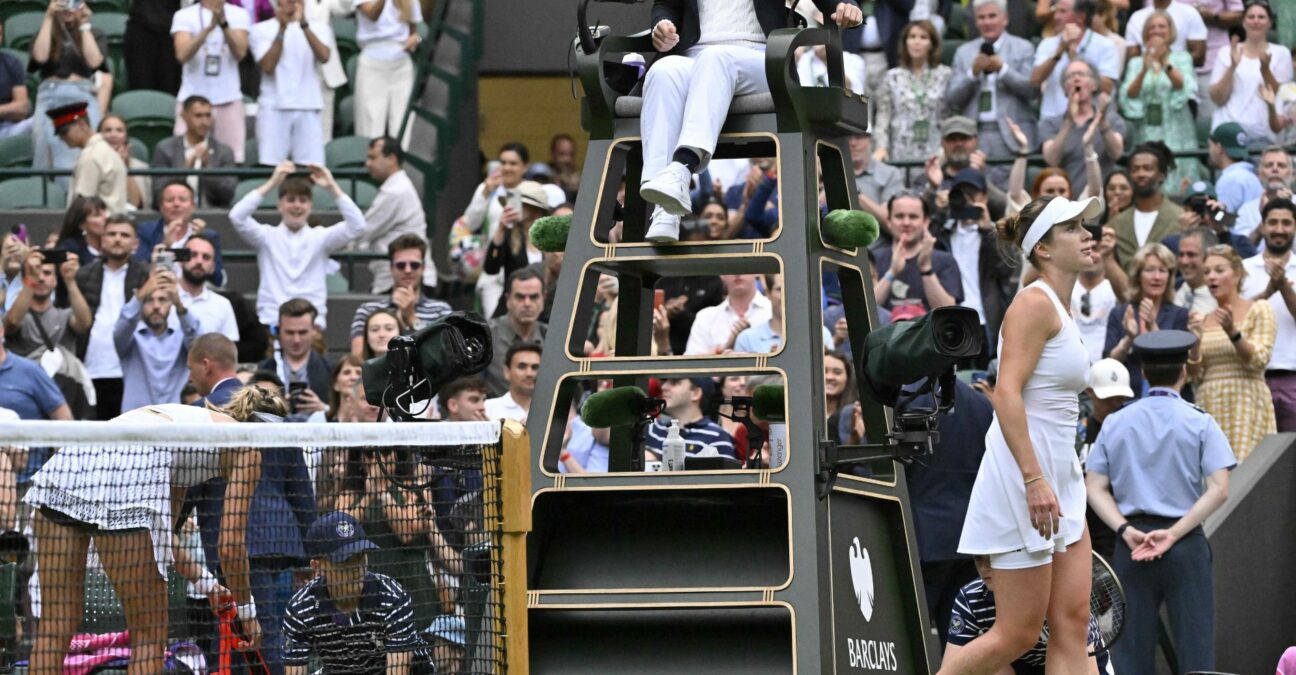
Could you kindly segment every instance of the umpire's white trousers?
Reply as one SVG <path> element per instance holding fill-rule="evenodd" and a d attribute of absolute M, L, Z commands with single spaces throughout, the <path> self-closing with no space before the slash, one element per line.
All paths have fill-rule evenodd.
<path fill-rule="evenodd" d="M 764 93 L 770 91 L 765 71 L 765 46 L 712 45 L 691 48 L 686 56 L 672 55 L 657 60 L 647 72 L 641 118 L 644 159 L 643 181 L 647 181 L 668 165 L 677 147 L 686 147 L 699 150 L 704 164 L 713 152 L 733 98 L 737 96 Z"/>

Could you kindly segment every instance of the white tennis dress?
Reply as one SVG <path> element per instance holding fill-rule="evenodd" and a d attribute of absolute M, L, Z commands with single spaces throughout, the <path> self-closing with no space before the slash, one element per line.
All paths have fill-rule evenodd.
<path fill-rule="evenodd" d="M 47 507 L 104 530 L 148 529 L 153 534 L 156 559 L 161 566 L 170 561 L 170 499 L 172 486 L 186 488 L 220 475 L 220 448 L 207 448 L 154 446 L 141 443 L 133 446 L 115 445 L 111 447 L 83 445 L 60 448 L 32 478 L 31 486 L 23 501 L 34 507 Z M 178 404 L 160 404 L 126 412 L 114 419 L 113 423 L 168 425 L 212 424 L 211 412 L 205 408 Z M 171 421 L 145 412 L 152 411 L 169 417 Z"/>
<path fill-rule="evenodd" d="M 1078 395 L 1087 385 L 1089 366 L 1087 351 L 1081 340 L 1079 329 L 1054 292 L 1040 279 L 1026 287 L 1040 289 L 1047 294 L 1061 319 L 1062 329 L 1047 341 L 1035 369 L 1022 391 L 1030 439 L 1044 477 L 1056 494 L 1062 515 L 1059 536 L 1068 546 L 1082 539 L 1085 525 L 1086 497 L 1083 475 L 1075 447 L 1079 409 Z M 1054 541 L 1041 536 L 1030 522 L 1023 477 L 1004 437 L 996 416 L 985 438 L 986 448 L 973 489 L 958 549 L 960 553 L 971 555 L 990 555 L 1022 550 L 1035 553 L 1054 549 Z"/>

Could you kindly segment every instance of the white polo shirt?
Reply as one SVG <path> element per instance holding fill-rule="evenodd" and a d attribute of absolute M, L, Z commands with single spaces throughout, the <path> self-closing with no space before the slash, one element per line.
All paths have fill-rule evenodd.
<path fill-rule="evenodd" d="M 1266 369 L 1296 371 L 1296 321 L 1279 293 L 1274 293 L 1268 300 L 1274 312 L 1277 330 L 1270 360 Z M 1265 291 L 1269 282 L 1269 276 L 1265 269 L 1263 254 L 1258 254 L 1243 261 L 1243 267 L 1246 273 L 1243 285 L 1242 296 L 1249 299 L 1254 298 Z M 1296 255 L 1290 255 L 1286 265 L 1288 284 L 1293 284 L 1296 279 Z"/>
<path fill-rule="evenodd" d="M 488 420 L 507 419 L 525 423 L 527 418 L 528 410 L 516 402 L 511 395 L 511 391 L 497 398 L 487 399 L 484 403 L 484 412 Z"/>
<path fill-rule="evenodd" d="M 215 106 L 242 100 L 238 60 L 234 56 L 227 43 L 224 30 L 218 27 L 212 31 L 191 59 L 182 66 L 182 80 L 177 99 L 182 101 L 196 94 L 205 97 Z M 176 12 L 173 16 L 170 35 L 185 32 L 196 38 L 213 22 L 212 12 L 199 2 Z M 251 24 L 249 14 L 242 7 L 226 3 L 223 10 L 229 30 L 249 31 Z"/>
<path fill-rule="evenodd" d="M 323 103 L 316 58 L 302 29 L 298 22 L 290 22 L 285 31 L 281 56 L 273 73 L 262 72 L 258 105 L 263 108 L 283 110 L 322 110 Z M 250 32 L 250 47 L 255 59 L 259 62 L 273 46 L 279 31 L 279 22 L 274 18 L 254 25 Z M 332 44 L 333 38 L 328 23 L 313 21 L 307 22 L 318 39 L 327 44 Z"/>

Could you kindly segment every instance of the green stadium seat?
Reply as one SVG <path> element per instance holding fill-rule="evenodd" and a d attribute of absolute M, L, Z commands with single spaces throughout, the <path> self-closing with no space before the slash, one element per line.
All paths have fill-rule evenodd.
<path fill-rule="evenodd" d="M 111 105 L 111 111 L 121 116 L 126 122 L 130 135 L 142 141 L 150 154 L 154 146 L 160 141 L 174 134 L 176 97 L 164 92 L 141 90 L 125 92 L 113 98 Z"/>
<path fill-rule="evenodd" d="M 87 4 L 96 15 L 104 13 L 128 13 L 130 8 L 130 0 L 88 0 Z"/>
<path fill-rule="evenodd" d="M 4 28 L 5 46 L 12 49 L 23 51 L 27 51 L 38 32 L 44 16 L 43 10 L 36 12 L 26 12 L 14 14 L 5 19 Z M 0 5 L 7 4 L 0 1 Z"/>
<path fill-rule="evenodd" d="M 335 114 L 335 125 L 339 136 L 354 134 L 354 97 L 349 94 L 338 99 L 337 108 Z"/>
<path fill-rule="evenodd" d="M 18 566 L 14 563 L 1 563 L 0 568 L 0 669 L 12 667 L 11 656 L 16 653 L 18 647 L 17 624 L 17 608 L 18 604 L 17 587 Z"/>
<path fill-rule="evenodd" d="M 355 17 L 336 17 L 331 21 L 331 26 L 339 52 L 339 56 L 344 62 L 351 56 L 359 53 L 359 47 L 356 39 L 357 31 L 357 25 Z"/>
<path fill-rule="evenodd" d="M 946 22 L 945 39 L 951 39 L 955 38 L 966 40 L 972 36 L 971 23 L 968 10 L 962 5 L 958 3 L 952 3 L 948 20 Z"/>
<path fill-rule="evenodd" d="M 237 185 L 234 196 L 234 201 L 238 202 L 249 193 L 263 184 L 266 180 L 259 178 L 241 180 Z M 264 197 L 259 207 L 262 209 L 271 209 L 275 208 L 277 199 L 275 193 L 271 192 Z"/>
<path fill-rule="evenodd" d="M 314 212 L 336 210 L 337 207 L 335 198 L 325 189 L 319 186 L 312 186 L 312 208 Z"/>
<path fill-rule="evenodd" d="M 127 13 L 120 11 L 96 13 L 92 19 L 93 27 L 103 32 L 108 43 L 110 51 L 119 51 L 124 42 L 128 17 Z"/>
<path fill-rule="evenodd" d="M 0 209 L 66 209 L 67 197 L 65 190 L 56 183 L 38 176 L 11 179 L 0 182 Z"/>
<path fill-rule="evenodd" d="M 1210 115 L 1199 115 L 1196 120 L 1196 131 L 1199 147 L 1204 148 L 1209 147 L 1209 140 L 1212 120 Z"/>
<path fill-rule="evenodd" d="M 80 631 L 99 634 L 126 630 L 124 609 L 105 571 L 101 569 L 86 569 L 84 593 L 85 609 Z"/>
<path fill-rule="evenodd" d="M 349 168 L 358 168 L 363 167 L 367 158 L 367 153 L 370 139 L 358 136 L 344 136 L 335 138 L 325 146 L 325 163 L 330 169 Z"/>
<path fill-rule="evenodd" d="M 34 155 L 32 135 L 29 133 L 0 139 L 0 166 L 18 168 L 31 166 Z"/>
<path fill-rule="evenodd" d="M 19 60 L 25 70 L 29 62 L 29 52 L 20 50 L 7 48 L 0 48 L 0 53 L 6 53 Z"/>
<path fill-rule="evenodd" d="M 259 151 L 258 141 L 254 138 L 249 137 L 245 140 L 244 151 L 244 166 L 254 166 L 258 165 Z"/>
<path fill-rule="evenodd" d="M 956 50 L 964 43 L 964 40 L 958 39 L 947 39 L 942 44 L 942 52 L 941 63 L 948 66 L 952 65 Z"/>
<path fill-rule="evenodd" d="M 4 0 L 0 2 L 0 22 L 12 16 L 23 13 L 39 12 L 43 14 L 49 3 L 41 0 Z"/>
<path fill-rule="evenodd" d="M 149 149 L 141 139 L 134 137 L 130 137 L 129 142 L 130 152 L 131 156 L 142 161 L 147 163 L 151 161 L 151 154 Z"/>
<path fill-rule="evenodd" d="M 343 182 L 343 187 L 344 191 L 348 191 L 359 208 L 366 210 L 371 206 L 378 193 L 379 189 L 369 182 L 361 181 L 356 181 L 354 191 L 350 191 L 347 184 Z"/>

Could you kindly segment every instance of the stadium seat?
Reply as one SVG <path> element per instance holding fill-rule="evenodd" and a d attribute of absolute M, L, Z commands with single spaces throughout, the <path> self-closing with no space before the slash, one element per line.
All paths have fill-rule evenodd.
<path fill-rule="evenodd" d="M 130 8 L 130 0 L 88 0 L 87 4 L 96 15 L 103 13 L 128 13 Z"/>
<path fill-rule="evenodd" d="M 359 208 L 364 209 L 368 209 L 372 204 L 378 193 L 378 188 L 368 182 L 362 181 L 356 181 L 354 190 L 350 190 L 349 181 L 342 183 L 344 191 L 349 193 Z"/>
<path fill-rule="evenodd" d="M 0 5 L 0 22 L 12 16 L 23 13 L 37 12 L 43 14 L 49 3 L 41 0 L 4 0 Z"/>
<path fill-rule="evenodd" d="M 147 163 L 151 160 L 150 151 L 143 141 L 138 138 L 132 136 L 129 140 L 130 154 L 133 157 Z"/>
<path fill-rule="evenodd" d="M 0 48 L 0 53 L 6 53 L 19 60 L 25 70 L 29 62 L 29 52 L 20 50 L 7 48 Z"/>
<path fill-rule="evenodd" d="M 0 166 L 18 168 L 31 166 L 34 155 L 32 135 L 28 133 L 16 136 L 0 139 Z"/>
<path fill-rule="evenodd" d="M 356 40 L 357 26 L 355 17 L 338 17 L 333 19 L 331 25 L 340 56 L 344 63 L 351 56 L 359 53 L 359 48 Z"/>
<path fill-rule="evenodd" d="M 956 50 L 964 43 L 964 40 L 958 39 L 947 39 L 942 44 L 942 50 L 941 63 L 948 66 L 952 65 Z"/>
<path fill-rule="evenodd" d="M 312 186 L 312 210 L 315 212 L 337 210 L 336 201 L 332 195 L 322 187 L 318 186 Z M 345 191 L 345 181 L 339 181 Z M 330 225 L 333 223 L 326 223 Z"/>
<path fill-rule="evenodd" d="M 347 86 L 349 91 L 355 93 L 356 73 L 358 65 L 358 54 L 351 54 L 344 59 L 344 69 L 348 82 Z"/>
<path fill-rule="evenodd" d="M 1208 148 L 1212 122 L 1212 116 L 1208 115 L 1198 115 L 1196 122 L 1196 135 L 1200 148 Z"/>
<path fill-rule="evenodd" d="M 249 137 L 245 140 L 244 149 L 244 160 L 243 165 L 251 167 L 258 165 L 259 151 L 258 142 L 255 138 Z"/>
<path fill-rule="evenodd" d="M 104 569 L 87 569 L 84 584 L 84 612 L 80 632 L 99 634 L 124 631 L 126 627 L 124 609 Z"/>
<path fill-rule="evenodd" d="M 66 191 L 56 183 L 37 176 L 10 179 L 0 182 L 0 207 L 8 209 L 65 209 L 67 205 Z"/>
<path fill-rule="evenodd" d="M 130 135 L 142 141 L 150 153 L 158 142 L 174 134 L 176 97 L 164 92 L 141 90 L 122 93 L 112 99 L 111 111 L 121 116 L 126 122 Z"/>
<path fill-rule="evenodd" d="M 335 114 L 335 125 L 338 132 L 338 136 L 350 135 L 354 133 L 354 96 L 349 94 L 338 99 L 337 108 Z"/>
<path fill-rule="evenodd" d="M 234 201 L 238 202 L 249 193 L 264 184 L 265 180 L 258 178 L 241 180 L 237 185 L 234 196 Z M 274 209 L 277 201 L 275 193 L 272 191 L 265 196 L 260 204 L 259 208 L 264 209 Z"/>
<path fill-rule="evenodd" d="M 31 43 L 38 32 L 44 16 L 43 11 L 18 13 L 10 16 L 4 22 L 5 47 L 22 51 L 28 51 Z"/>
<path fill-rule="evenodd" d="M 119 53 L 124 42 L 128 14 L 121 11 L 111 11 L 95 14 L 92 22 L 94 27 L 103 32 L 110 50 Z"/>
<path fill-rule="evenodd" d="M 325 163 L 330 169 L 349 168 L 358 168 L 363 167 L 367 158 L 367 153 L 370 139 L 357 136 L 344 136 L 332 139 L 325 147 Z"/>

